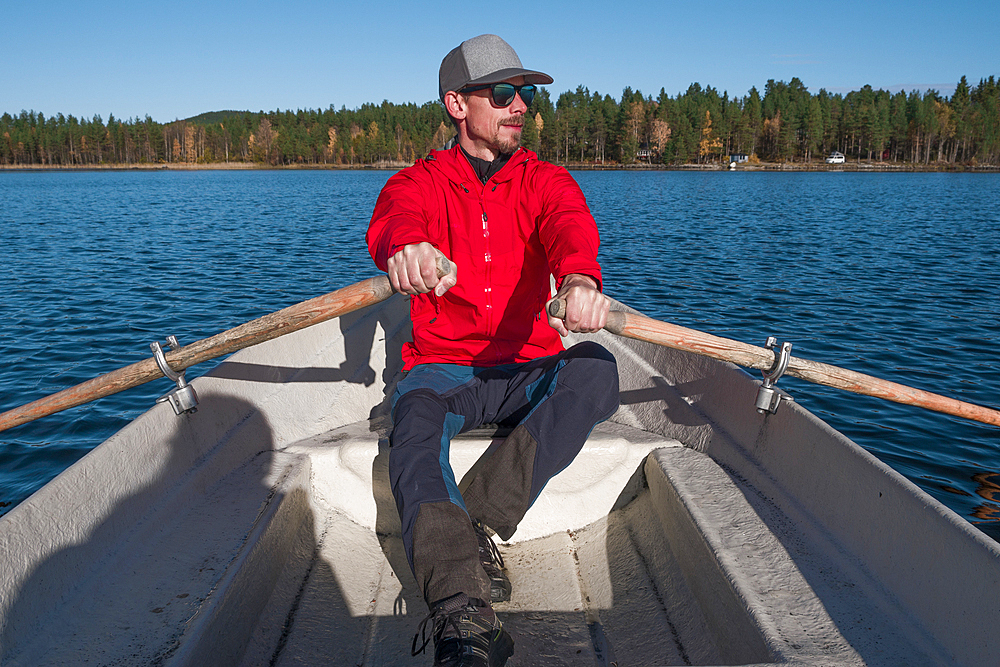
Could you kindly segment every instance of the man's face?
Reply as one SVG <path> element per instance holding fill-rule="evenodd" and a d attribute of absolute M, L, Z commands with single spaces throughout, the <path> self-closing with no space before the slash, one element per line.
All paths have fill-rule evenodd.
<path fill-rule="evenodd" d="M 469 138 L 478 147 L 487 148 L 495 152 L 512 153 L 519 147 L 524 121 L 524 114 L 528 109 L 518 93 L 508 107 L 499 107 L 493 102 L 491 90 L 486 89 L 462 94 L 467 103 L 466 130 Z M 505 81 L 518 86 L 524 84 L 524 76 L 519 76 Z"/>

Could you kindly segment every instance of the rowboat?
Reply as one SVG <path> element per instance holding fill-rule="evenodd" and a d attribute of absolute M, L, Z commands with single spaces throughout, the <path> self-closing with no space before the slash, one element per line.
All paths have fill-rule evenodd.
<path fill-rule="evenodd" d="M 516 642 L 510 665 L 994 665 L 1000 652 L 1000 547 L 794 401 L 783 400 L 775 413 L 755 409 L 761 381 L 729 362 L 603 332 L 569 340 L 596 339 L 614 353 L 619 363 L 622 408 L 594 431 L 579 458 L 549 483 L 509 543 L 500 545 L 514 589 L 511 601 L 495 608 Z M 387 473 L 388 398 L 400 373 L 400 348 L 411 332 L 406 301 L 399 296 L 243 349 L 192 383 L 198 398 L 197 411 L 176 413 L 166 404 L 157 404 L 0 519 L 0 665 L 387 665 L 430 664 L 430 657 L 411 658 L 411 637 L 427 610 L 406 563 Z M 488 426 L 456 438 L 450 453 L 459 480 L 504 433 Z"/>

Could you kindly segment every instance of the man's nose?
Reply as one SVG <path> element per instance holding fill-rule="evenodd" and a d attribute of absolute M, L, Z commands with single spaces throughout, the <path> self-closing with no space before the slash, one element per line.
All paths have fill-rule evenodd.
<path fill-rule="evenodd" d="M 513 100 L 510 106 L 509 110 L 513 113 L 525 113 L 527 110 L 527 106 L 524 102 L 520 95 L 520 91 L 518 91 Z"/>

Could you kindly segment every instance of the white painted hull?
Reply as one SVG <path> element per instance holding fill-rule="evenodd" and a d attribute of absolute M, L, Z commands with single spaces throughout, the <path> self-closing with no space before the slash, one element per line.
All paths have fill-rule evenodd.
<path fill-rule="evenodd" d="M 776 416 L 761 417 L 753 408 L 757 381 L 729 364 L 600 334 L 621 367 L 622 408 L 611 421 L 598 427 L 578 460 L 550 482 L 508 546 L 502 547 L 515 591 L 512 601 L 496 608 L 516 640 L 512 665 L 991 664 L 1000 653 L 1000 549 L 957 516 L 794 403 L 783 403 Z M 0 520 L 0 664 L 359 665 L 430 664 L 430 657 L 410 658 L 410 638 L 426 611 L 401 551 L 398 518 L 388 489 L 385 393 L 397 374 L 399 347 L 408 334 L 405 300 L 396 297 L 382 306 L 247 349 L 193 383 L 202 401 L 196 414 L 177 418 L 166 405 L 154 407 Z M 452 448 L 456 474 L 461 477 L 490 443 L 489 433 L 457 439 Z"/>

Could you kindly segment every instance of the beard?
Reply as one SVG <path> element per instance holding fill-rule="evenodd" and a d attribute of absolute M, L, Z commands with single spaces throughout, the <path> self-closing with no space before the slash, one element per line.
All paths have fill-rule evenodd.
<path fill-rule="evenodd" d="M 497 129 L 494 135 L 493 142 L 502 154 L 512 154 L 520 145 L 524 120 L 522 116 L 514 116 L 500 120 Z M 508 127 L 517 129 L 513 134 L 503 130 Z"/>

